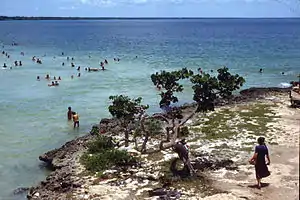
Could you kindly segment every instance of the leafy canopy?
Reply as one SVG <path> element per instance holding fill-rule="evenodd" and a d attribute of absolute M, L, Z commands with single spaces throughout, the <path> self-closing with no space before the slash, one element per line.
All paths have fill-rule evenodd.
<path fill-rule="evenodd" d="M 183 90 L 183 86 L 177 82 L 180 80 L 185 79 L 186 79 L 193 75 L 193 71 L 189 70 L 186 68 L 182 68 L 181 70 L 169 72 L 165 71 L 164 70 L 159 73 L 157 71 L 156 73 L 151 75 L 151 79 L 154 85 L 158 86 L 164 89 L 164 91 L 161 91 L 160 96 L 161 96 L 160 107 L 168 106 L 172 103 L 174 103 L 178 102 L 178 97 L 174 96 L 174 92 L 182 92 Z"/>
<path fill-rule="evenodd" d="M 193 100 L 197 102 L 198 105 L 197 112 L 203 111 L 214 110 L 214 103 L 216 99 L 221 98 L 229 98 L 233 92 L 241 87 L 245 81 L 243 77 L 241 77 L 237 74 L 233 75 L 229 72 L 227 67 L 224 67 L 217 70 L 218 74 L 216 77 L 212 76 L 207 73 L 196 74 L 194 75 L 193 71 L 184 68 L 180 70 L 171 72 L 161 71 L 160 73 L 156 72 L 157 73 L 151 75 L 151 79 L 154 85 L 162 87 L 163 91 L 161 91 L 160 96 L 161 96 L 160 107 L 168 106 L 172 103 L 178 102 L 178 98 L 176 97 L 174 93 L 183 91 L 183 85 L 179 84 L 179 80 L 183 79 L 190 78 L 194 92 Z"/>
<path fill-rule="evenodd" d="M 111 105 L 108 107 L 109 111 L 113 117 L 115 117 L 119 119 L 123 119 L 127 121 L 132 121 L 134 120 L 136 115 L 140 114 L 144 110 L 149 108 L 149 106 L 147 105 L 141 105 L 142 98 L 141 97 L 135 98 L 137 99 L 132 99 L 127 96 L 119 95 L 115 95 L 117 96 L 110 96 L 109 99 L 112 100 L 112 105 Z"/>

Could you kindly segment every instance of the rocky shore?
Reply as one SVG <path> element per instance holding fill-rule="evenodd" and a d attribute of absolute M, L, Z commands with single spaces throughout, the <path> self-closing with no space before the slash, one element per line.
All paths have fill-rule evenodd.
<path fill-rule="evenodd" d="M 280 102 L 288 106 L 288 95 L 289 89 L 275 88 L 251 88 L 243 91 L 229 102 L 217 102 L 218 107 L 215 112 L 210 113 L 205 117 L 196 116 L 187 122 L 187 126 L 190 133 L 186 138 L 191 149 L 192 163 L 194 167 L 198 172 L 196 177 L 184 178 L 176 168 L 172 169 L 176 164 L 174 159 L 178 156 L 170 150 L 162 151 L 154 155 L 141 155 L 135 152 L 141 159 L 140 165 L 123 172 L 112 170 L 105 171 L 109 178 L 104 179 L 98 176 L 87 173 L 80 163 L 80 157 L 87 148 L 86 144 L 96 136 L 88 134 L 68 142 L 60 148 L 50 151 L 39 157 L 41 161 L 45 162 L 53 171 L 46 179 L 36 186 L 29 188 L 27 198 L 32 199 L 102 199 L 154 199 L 159 198 L 168 199 L 258 199 L 253 195 L 244 195 L 238 192 L 227 192 L 231 190 L 221 185 L 225 183 L 221 181 L 225 176 L 220 176 L 220 173 L 231 174 L 231 180 L 235 173 L 240 173 L 247 166 L 246 162 L 255 144 L 257 135 L 265 135 L 268 141 L 277 146 L 281 140 L 279 135 L 275 136 L 274 131 L 280 132 L 284 126 L 279 127 L 275 125 L 281 116 L 276 114 Z M 110 119 L 103 119 L 100 124 L 104 129 L 114 129 L 107 132 L 118 132 L 117 124 Z M 164 180 L 165 175 L 172 172 L 172 179 Z M 295 130 L 289 137 L 299 137 L 299 133 Z M 194 105 L 190 104 L 183 107 L 187 112 Z M 254 133 L 252 129 L 259 130 L 262 133 Z M 149 141 L 149 146 L 154 145 L 155 141 Z M 242 121 L 246 122 L 245 126 L 240 126 Z M 225 129 L 221 130 L 219 126 L 224 125 Z M 221 187 L 216 187 L 217 181 Z M 297 122 L 293 126 L 297 129 Z M 213 122 L 218 119 L 218 123 Z M 300 122 L 298 131 L 300 132 Z M 262 109 L 266 112 L 261 113 Z M 212 133 L 215 131 L 220 133 Z"/>

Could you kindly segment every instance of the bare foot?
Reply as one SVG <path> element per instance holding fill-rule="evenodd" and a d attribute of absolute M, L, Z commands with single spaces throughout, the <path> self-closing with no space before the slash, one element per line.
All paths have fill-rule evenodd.
<path fill-rule="evenodd" d="M 257 187 L 259 189 L 261 189 L 261 184 L 258 184 Z"/>

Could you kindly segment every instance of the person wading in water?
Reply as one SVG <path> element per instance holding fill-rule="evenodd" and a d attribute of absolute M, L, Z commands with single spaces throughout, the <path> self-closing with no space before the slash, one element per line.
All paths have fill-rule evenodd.
<path fill-rule="evenodd" d="M 79 127 L 79 116 L 76 112 L 72 112 L 73 117 L 74 127 L 75 129 L 76 126 Z"/>
<path fill-rule="evenodd" d="M 71 107 L 68 107 L 68 109 L 67 116 L 68 120 L 72 120 L 72 112 Z"/>

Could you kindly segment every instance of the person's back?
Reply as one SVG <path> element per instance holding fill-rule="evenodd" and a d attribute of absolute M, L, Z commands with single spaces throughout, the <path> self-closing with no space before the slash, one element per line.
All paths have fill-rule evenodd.
<path fill-rule="evenodd" d="M 265 156 L 268 155 L 268 147 L 267 149 L 266 145 L 259 145 L 255 147 L 255 151 L 257 154 L 257 158 L 256 162 L 259 163 L 265 163 Z"/>
<path fill-rule="evenodd" d="M 188 158 L 188 152 L 184 145 L 182 143 L 178 142 L 173 146 L 173 150 L 179 155 L 180 159 L 184 159 L 183 158 L 187 160 Z"/>
<path fill-rule="evenodd" d="M 73 116 L 73 121 L 75 122 L 79 121 L 79 116 L 76 112 Z"/>
<path fill-rule="evenodd" d="M 68 107 L 68 111 L 67 114 L 68 120 L 72 120 L 72 112 L 71 107 Z"/>
<path fill-rule="evenodd" d="M 79 127 L 79 117 L 78 113 L 74 112 L 72 112 L 73 117 L 74 127 L 75 129 L 76 126 Z"/>

